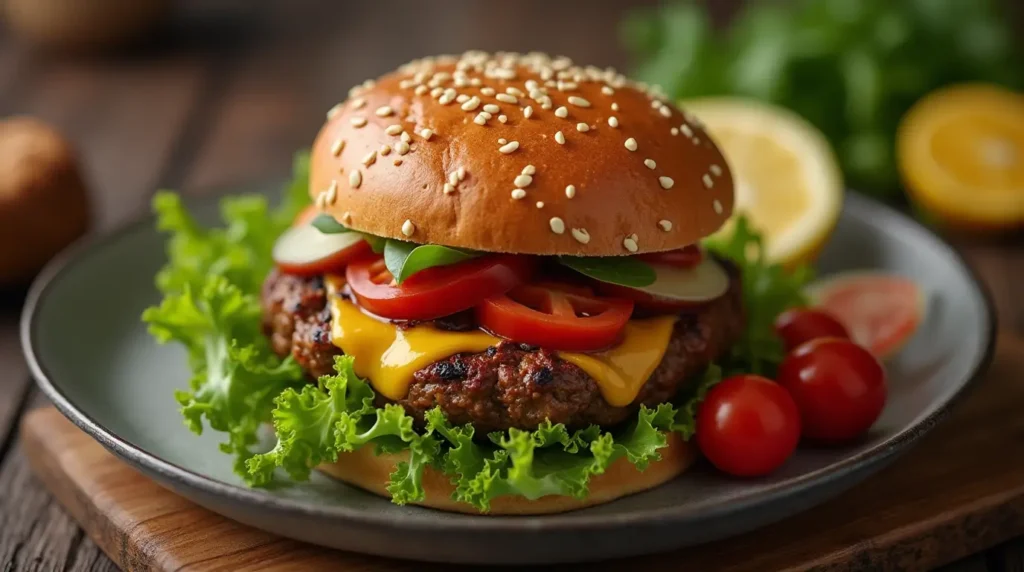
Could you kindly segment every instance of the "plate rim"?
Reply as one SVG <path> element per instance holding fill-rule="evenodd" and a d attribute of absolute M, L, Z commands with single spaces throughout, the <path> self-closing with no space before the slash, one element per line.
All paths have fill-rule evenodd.
<path fill-rule="evenodd" d="M 847 191 L 844 201 L 844 209 L 851 204 L 864 212 L 896 222 L 931 239 L 964 270 L 983 302 L 984 347 L 963 383 L 928 416 L 872 447 L 840 461 L 753 492 L 738 495 L 728 502 L 676 505 L 624 513 L 589 515 L 578 512 L 526 516 L 454 515 L 439 521 L 431 509 L 424 507 L 396 519 L 392 515 L 340 505 L 316 505 L 299 499 L 276 497 L 261 490 L 223 482 L 164 459 L 118 435 L 78 408 L 53 382 L 38 353 L 36 338 L 36 316 L 47 295 L 62 275 L 92 252 L 135 232 L 152 227 L 156 216 L 147 213 L 109 232 L 84 236 L 54 257 L 35 278 L 27 294 L 20 320 L 20 338 L 25 359 L 35 382 L 63 415 L 118 457 L 181 486 L 255 507 L 299 516 L 346 520 L 355 525 L 382 526 L 401 529 L 454 532 L 483 531 L 546 531 L 565 530 L 591 532 L 635 524 L 686 523 L 724 516 L 752 506 L 778 501 L 812 486 L 824 484 L 870 464 L 881 463 L 904 451 L 946 417 L 953 406 L 960 402 L 988 369 L 994 356 L 998 326 L 994 304 L 988 287 L 959 250 L 930 228 L 887 205 L 853 191 Z M 240 191 L 236 186 L 214 192 L 183 197 L 191 210 Z"/>

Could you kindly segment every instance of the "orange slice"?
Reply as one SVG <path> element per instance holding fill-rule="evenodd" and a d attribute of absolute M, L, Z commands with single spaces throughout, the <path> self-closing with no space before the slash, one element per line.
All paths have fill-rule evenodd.
<path fill-rule="evenodd" d="M 980 84 L 966 84 L 949 87 L 932 93 L 917 103 L 902 120 L 897 137 L 897 155 L 900 169 L 911 198 L 922 208 L 950 226 L 970 228 L 997 229 L 1011 228 L 1024 225 L 1024 96 L 996 86 Z"/>

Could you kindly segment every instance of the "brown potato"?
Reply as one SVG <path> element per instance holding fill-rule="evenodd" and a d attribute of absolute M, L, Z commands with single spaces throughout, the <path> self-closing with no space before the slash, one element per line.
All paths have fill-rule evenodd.
<path fill-rule="evenodd" d="M 55 254 L 87 230 L 89 219 L 89 211 L 87 191 L 80 172 L 74 150 L 68 142 L 51 127 L 33 118 L 17 117 L 0 121 L 0 284 L 7 285 L 27 281 Z"/>

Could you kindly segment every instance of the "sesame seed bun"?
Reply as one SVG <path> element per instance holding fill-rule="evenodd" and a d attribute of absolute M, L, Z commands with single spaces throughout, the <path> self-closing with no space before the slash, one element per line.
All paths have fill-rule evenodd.
<path fill-rule="evenodd" d="M 519 515 L 559 513 L 605 503 L 661 485 L 684 472 L 696 458 L 696 448 L 672 432 L 667 446 L 659 450 L 662 459 L 650 463 L 644 471 L 639 471 L 624 457 L 612 463 L 604 473 L 591 478 L 588 495 L 581 499 L 568 496 L 545 496 L 533 501 L 519 496 L 500 496 L 491 501 L 490 515 Z M 352 452 L 341 454 L 337 462 L 318 466 L 318 471 L 383 497 L 390 498 L 386 488 L 389 477 L 396 469 L 396 464 L 408 460 L 408 453 L 375 455 L 372 447 L 367 446 Z M 454 489 L 449 477 L 428 465 L 424 470 L 422 484 L 425 494 L 424 500 L 415 504 L 450 512 L 479 513 L 474 506 L 451 499 L 451 495 Z"/>
<path fill-rule="evenodd" d="M 630 81 L 611 70 L 575 66 L 565 58 L 552 59 L 542 54 L 488 54 L 471 52 L 460 57 L 424 58 L 351 90 L 349 99 L 332 108 L 313 146 L 310 193 L 319 206 L 350 228 L 383 237 L 486 251 L 544 255 L 565 254 L 606 256 L 669 250 L 692 244 L 718 229 L 733 211 L 733 181 L 724 157 L 696 119 L 680 110 L 657 91 Z"/>

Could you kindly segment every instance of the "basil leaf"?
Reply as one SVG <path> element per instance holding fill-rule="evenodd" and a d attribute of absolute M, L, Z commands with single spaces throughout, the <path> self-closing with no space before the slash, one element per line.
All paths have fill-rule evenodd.
<path fill-rule="evenodd" d="M 321 213 L 314 218 L 311 222 L 312 226 L 318 229 L 321 233 L 328 234 L 335 234 L 349 232 L 351 230 L 340 223 L 330 215 L 323 213 Z"/>
<path fill-rule="evenodd" d="M 395 240 L 387 240 L 383 252 L 386 266 L 399 285 L 410 276 L 425 269 L 432 267 L 455 264 L 480 255 L 471 251 L 458 249 L 437 245 L 421 245 Z"/>
<path fill-rule="evenodd" d="M 558 257 L 560 263 L 584 275 L 600 281 L 630 287 L 641 287 L 648 286 L 654 283 L 656 279 L 656 274 L 653 268 L 639 259 L 631 257 L 587 257 L 562 256 Z"/>

